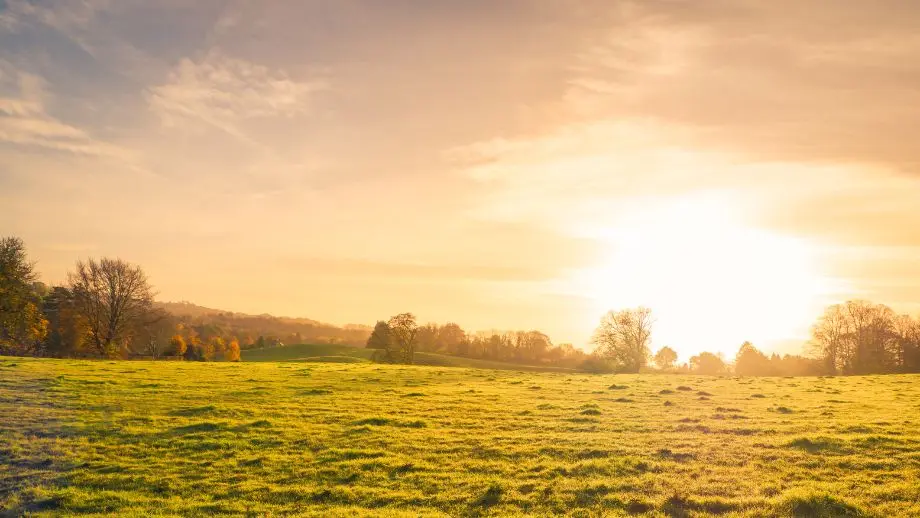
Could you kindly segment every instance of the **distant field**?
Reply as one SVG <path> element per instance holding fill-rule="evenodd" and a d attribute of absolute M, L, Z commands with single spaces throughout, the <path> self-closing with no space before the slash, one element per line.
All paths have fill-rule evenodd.
<path fill-rule="evenodd" d="M 736 516 L 920 516 L 920 376 L 740 379 L 657 375 L 597 375 L 344 363 L 266 363 L 106 362 L 0 358 L 0 508 L 10 515 L 104 514 L 122 516 L 176 515 L 457 516 L 485 515 Z"/>
<path fill-rule="evenodd" d="M 374 351 L 370 349 L 353 347 L 342 345 L 316 344 L 298 344 L 262 349 L 243 351 L 242 360 L 248 362 L 316 362 L 339 363 L 369 362 Z M 569 372 L 570 369 L 551 366 L 530 366 L 510 363 L 466 358 L 430 353 L 416 353 L 414 357 L 417 365 L 458 367 L 488 369 L 551 372 Z"/>

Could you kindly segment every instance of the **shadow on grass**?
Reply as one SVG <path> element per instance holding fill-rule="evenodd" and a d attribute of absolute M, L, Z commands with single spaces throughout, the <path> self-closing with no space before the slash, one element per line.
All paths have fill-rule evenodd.
<path fill-rule="evenodd" d="M 828 495 L 820 495 L 803 493 L 790 495 L 781 500 L 776 509 L 776 516 L 789 516 L 797 518 L 860 518 L 869 516 L 865 511 L 839 498 Z"/>
<path fill-rule="evenodd" d="M 809 453 L 836 454 L 843 454 L 848 453 L 843 442 L 837 439 L 826 437 L 809 438 L 808 437 L 794 439 L 786 445 L 792 448 L 801 449 Z"/>
<path fill-rule="evenodd" d="M 691 511 L 695 514 L 701 512 L 710 515 L 722 515 L 736 510 L 737 505 L 727 501 L 717 498 L 711 498 L 703 500 L 677 495 L 673 495 L 665 501 L 661 507 L 662 513 L 671 518 L 682 518 L 691 516 Z"/>

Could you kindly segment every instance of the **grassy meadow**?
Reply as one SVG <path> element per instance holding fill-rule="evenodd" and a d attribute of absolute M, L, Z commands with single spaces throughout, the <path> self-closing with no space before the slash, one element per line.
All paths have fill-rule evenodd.
<path fill-rule="evenodd" d="M 303 362 L 358 363 L 371 361 L 374 350 L 365 348 L 358 348 L 345 345 L 323 344 L 299 344 L 243 351 L 242 360 L 248 362 L 264 362 L 268 361 Z M 572 370 L 550 365 L 534 366 L 431 353 L 417 352 L 413 355 L 415 365 L 511 370 L 549 372 L 567 372 Z"/>
<path fill-rule="evenodd" d="M 920 376 L 809 378 L 725 378 L 661 375 L 601 375 L 423 366 L 387 366 L 362 362 L 302 361 L 223 363 L 94 361 L 0 358 L 0 513 L 9 516 L 91 514 L 127 516 L 175 515 L 458 516 L 495 515 L 658 516 L 920 516 Z"/>

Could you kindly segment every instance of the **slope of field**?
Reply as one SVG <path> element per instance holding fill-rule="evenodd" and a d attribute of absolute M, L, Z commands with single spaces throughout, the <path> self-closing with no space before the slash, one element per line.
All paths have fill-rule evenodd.
<path fill-rule="evenodd" d="M 374 351 L 370 349 L 352 347 L 344 345 L 316 344 L 297 344 L 269 348 L 243 351 L 242 358 L 244 362 L 264 362 L 268 361 L 346 363 L 369 362 Z M 417 365 L 509 370 L 551 372 L 568 372 L 572 369 L 550 366 L 531 366 L 519 364 L 467 358 L 430 353 L 415 353 L 414 360 Z"/>
<path fill-rule="evenodd" d="M 0 358 L 0 507 L 7 514 L 63 515 L 89 513 L 123 516 L 175 515 L 458 516 L 470 515 L 751 516 L 920 516 L 920 376 L 777 379 L 743 379 L 649 375 L 588 375 L 338 363 L 252 363 L 106 362 Z"/>

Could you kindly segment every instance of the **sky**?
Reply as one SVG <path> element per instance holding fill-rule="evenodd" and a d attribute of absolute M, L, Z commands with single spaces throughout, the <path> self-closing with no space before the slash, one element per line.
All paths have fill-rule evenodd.
<path fill-rule="evenodd" d="M 78 258 L 117 256 L 144 267 L 161 300 L 186 300 L 214 308 L 367 324 L 409 310 L 422 321 L 456 322 L 468 329 L 537 329 L 590 350 L 590 336 L 604 311 L 646 305 L 655 314 L 654 348 L 670 344 L 684 358 L 706 349 L 732 355 L 745 339 L 768 351 L 797 352 L 825 305 L 855 297 L 888 304 L 899 312 L 920 313 L 920 4 L 912 0 L 853 1 L 653 0 L 328 0 L 280 1 L 0 0 L 0 234 L 22 237 L 45 282 L 62 283 Z"/>

